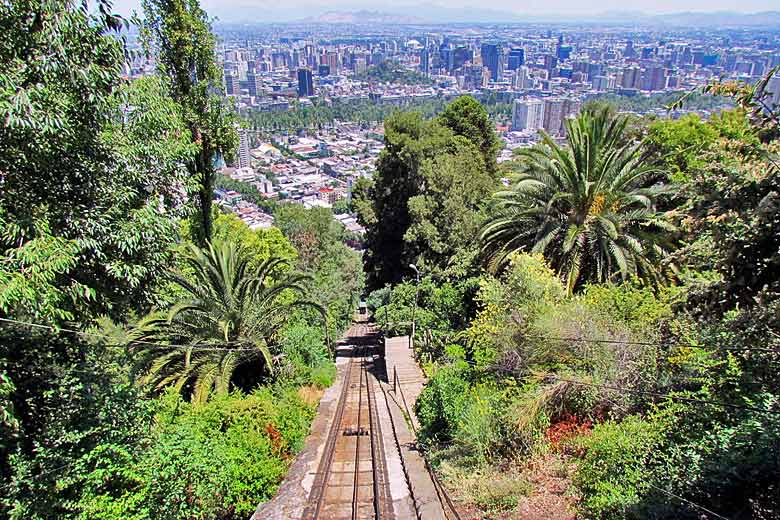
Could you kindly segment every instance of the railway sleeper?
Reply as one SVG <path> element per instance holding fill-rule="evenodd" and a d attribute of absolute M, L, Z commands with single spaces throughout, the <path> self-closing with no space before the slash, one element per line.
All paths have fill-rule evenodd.
<path fill-rule="evenodd" d="M 363 427 L 356 428 L 348 427 L 343 430 L 343 436 L 367 436 L 370 434 L 369 430 Z"/>

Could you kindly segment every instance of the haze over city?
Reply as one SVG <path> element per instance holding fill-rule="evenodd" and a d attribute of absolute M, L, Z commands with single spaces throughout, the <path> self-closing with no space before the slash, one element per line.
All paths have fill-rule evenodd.
<path fill-rule="evenodd" d="M 680 2 L 673 0 L 641 0 L 628 4 L 619 0 L 601 0 L 586 3 L 573 0 L 531 0 L 523 2 L 509 3 L 498 0 L 487 0 L 477 4 L 461 0 L 444 2 L 422 1 L 418 2 L 358 1 L 330 2 L 326 0 L 295 0 L 281 4 L 267 0 L 206 0 L 203 5 L 209 14 L 222 21 L 251 23 L 295 21 L 318 16 L 326 12 L 341 11 L 351 12 L 366 11 L 415 16 L 434 22 L 438 21 L 481 22 L 521 21 L 525 19 L 550 19 L 603 18 L 603 14 L 624 19 L 640 19 L 648 15 L 673 14 L 686 12 L 709 13 L 725 12 L 754 13 L 779 9 L 777 0 L 748 0 L 744 2 L 735 2 L 731 0 L 687 0 Z M 140 8 L 139 0 L 119 0 L 113 5 L 118 13 L 127 15 Z"/>

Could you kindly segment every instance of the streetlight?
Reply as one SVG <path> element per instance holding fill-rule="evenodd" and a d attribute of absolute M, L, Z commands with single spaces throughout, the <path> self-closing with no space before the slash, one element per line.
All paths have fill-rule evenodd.
<path fill-rule="evenodd" d="M 413 346 L 413 340 L 415 333 L 415 315 L 418 298 L 420 278 L 420 272 L 418 268 L 413 264 L 409 264 L 409 266 L 416 274 L 416 281 L 415 294 L 411 317 L 411 334 L 409 337 L 409 349 L 412 350 Z"/>

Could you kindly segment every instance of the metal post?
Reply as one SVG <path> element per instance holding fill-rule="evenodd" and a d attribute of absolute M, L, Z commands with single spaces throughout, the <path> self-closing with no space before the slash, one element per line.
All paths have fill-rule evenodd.
<path fill-rule="evenodd" d="M 396 365 L 394 365 L 393 368 L 393 392 L 396 393 L 397 389 L 397 374 Z"/>
<path fill-rule="evenodd" d="M 408 343 L 409 349 L 413 351 L 413 343 L 416 329 L 415 316 L 418 299 L 420 279 L 420 271 L 414 264 L 410 264 L 410 268 L 414 270 L 416 274 L 416 278 L 415 295 L 412 309 L 411 318 L 411 332 Z"/>

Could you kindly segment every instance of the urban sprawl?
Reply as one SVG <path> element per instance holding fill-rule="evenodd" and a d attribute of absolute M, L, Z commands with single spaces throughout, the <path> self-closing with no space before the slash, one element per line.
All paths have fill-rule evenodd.
<path fill-rule="evenodd" d="M 433 26 L 371 23 L 361 24 L 217 25 L 225 94 L 245 120 L 240 129 L 240 146 L 236 159 L 220 166 L 222 173 L 243 186 L 252 186 L 264 200 L 334 208 L 335 218 L 357 236 L 364 231 L 347 210 L 351 189 L 360 177 L 370 178 L 383 144 L 381 115 L 396 107 L 410 109 L 469 95 L 496 108 L 490 112 L 505 145 L 500 160 L 511 158 L 513 149 L 537 143 L 540 129 L 557 139 L 564 138 L 566 119 L 575 115 L 586 101 L 603 98 L 624 100 L 628 111 L 674 118 L 687 111 L 697 111 L 705 117 L 728 103 L 670 108 L 661 101 L 678 98 L 716 78 L 756 82 L 772 67 L 780 65 L 780 30 L 638 28 L 615 26 L 471 25 Z M 218 187 L 215 194 L 220 203 L 254 228 L 272 226 L 271 212 L 235 189 Z M 349 120 L 337 118 L 351 108 L 380 107 L 368 116 Z M 131 75 L 138 76 L 153 72 L 154 64 L 140 59 L 132 64 Z M 284 125 L 284 115 L 310 111 L 314 116 Z M 774 76 L 770 90 L 780 103 L 780 77 Z M 318 118 L 328 110 L 336 116 Z"/>

